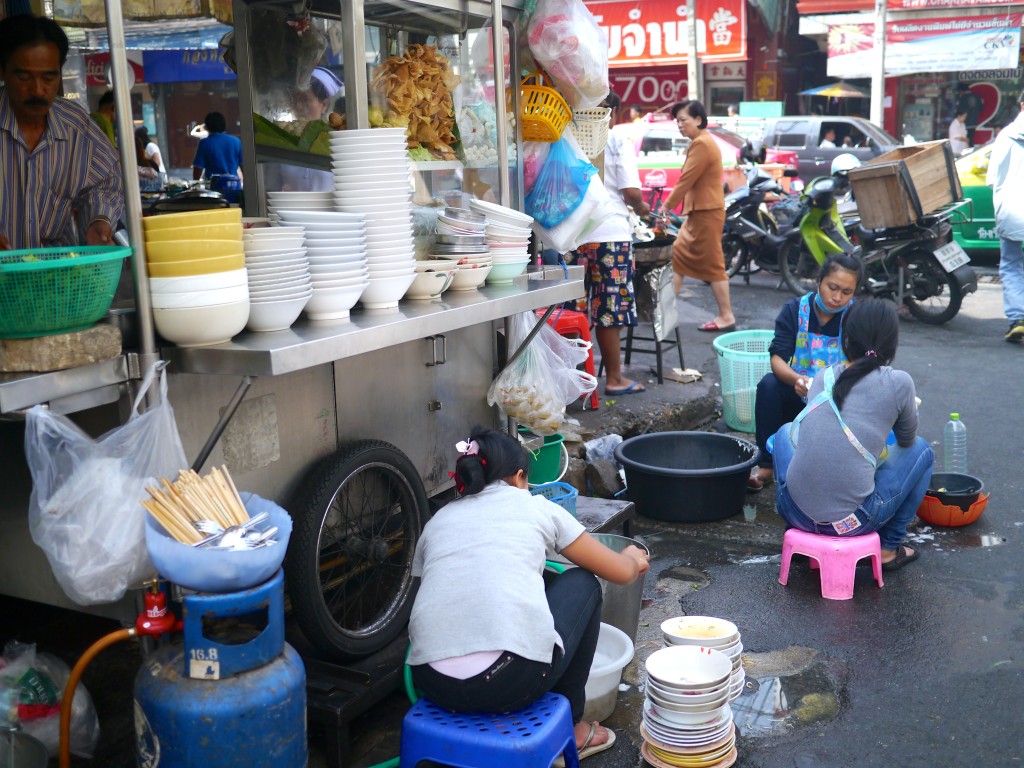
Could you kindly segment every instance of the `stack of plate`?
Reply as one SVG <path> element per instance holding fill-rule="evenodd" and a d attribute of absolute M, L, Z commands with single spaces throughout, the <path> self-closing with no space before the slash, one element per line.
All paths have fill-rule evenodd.
<path fill-rule="evenodd" d="M 315 211 L 334 211 L 333 193 L 329 192 L 309 192 L 275 191 L 267 193 L 268 211 L 268 218 L 271 223 L 278 223 L 281 211 L 286 210 Z"/>
<path fill-rule="evenodd" d="M 309 265 L 313 293 L 305 307 L 306 316 L 314 320 L 344 319 L 369 285 L 367 260 L 365 222 L 362 215 L 335 211 L 311 211 L 283 210 L 280 215 L 283 224 L 303 226 L 305 230 L 306 255 Z"/>
<path fill-rule="evenodd" d="M 312 294 L 309 266 L 304 245 L 304 228 L 299 226 L 249 228 L 243 235 L 243 240 L 251 306 L 247 327 L 253 331 L 271 331 L 288 329 L 298 317 Z"/>
<path fill-rule="evenodd" d="M 732 765 L 737 757 L 735 746 L 735 728 L 729 702 L 732 665 L 729 657 L 717 650 L 691 645 L 674 645 L 655 652 L 645 661 L 648 676 L 641 728 L 643 757 L 655 767 L 682 766 L 689 768 L 725 768 Z"/>
<path fill-rule="evenodd" d="M 147 263 L 156 329 L 163 338 L 182 346 L 198 346 L 226 342 L 245 327 L 250 312 L 242 238 L 241 209 L 222 209 L 147 217 L 143 219 Z"/>
<path fill-rule="evenodd" d="M 366 249 L 370 283 L 360 299 L 365 308 L 395 308 L 415 279 L 415 249 L 413 239 L 410 175 L 405 128 L 381 128 L 330 132 L 330 141 L 335 187 L 333 198 L 337 210 L 365 215 L 366 221 Z"/>
<path fill-rule="evenodd" d="M 529 245 L 531 234 L 532 217 L 509 208 L 480 200 L 470 201 L 471 210 L 486 217 L 485 238 L 493 258 L 494 268 L 488 278 L 488 283 L 508 283 L 525 270 L 530 260 Z"/>
<path fill-rule="evenodd" d="M 721 618 L 704 616 L 684 616 L 666 620 L 661 626 L 666 646 L 679 645 L 701 646 L 717 650 L 728 656 L 732 664 L 732 674 L 730 680 L 730 701 L 735 700 L 743 690 L 745 679 L 745 672 L 742 666 L 742 655 L 743 647 L 739 630 L 734 623 Z"/>

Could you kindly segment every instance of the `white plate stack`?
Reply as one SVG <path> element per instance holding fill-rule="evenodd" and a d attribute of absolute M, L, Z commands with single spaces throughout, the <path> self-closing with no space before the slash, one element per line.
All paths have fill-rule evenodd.
<path fill-rule="evenodd" d="M 275 191 L 267 193 L 268 211 L 268 218 L 271 224 L 280 223 L 280 211 L 287 210 L 312 211 L 329 211 L 334 210 L 333 192 L 309 192 Z"/>
<path fill-rule="evenodd" d="M 469 205 L 471 210 L 486 217 L 485 238 L 493 260 L 494 267 L 487 280 L 488 283 L 508 283 L 525 270 L 530 260 L 529 243 L 532 232 L 531 227 L 533 218 L 514 209 L 480 200 L 472 200 Z"/>
<path fill-rule="evenodd" d="M 730 680 L 730 701 L 735 700 L 743 690 L 745 679 L 745 671 L 742 665 L 742 655 L 743 647 L 739 630 L 734 623 L 721 618 L 706 616 L 684 616 L 666 620 L 661 626 L 666 646 L 677 645 L 696 645 L 717 650 L 728 656 L 732 664 L 732 674 Z"/>
<path fill-rule="evenodd" d="M 410 174 L 405 128 L 381 128 L 330 132 L 330 143 L 335 186 L 334 201 L 337 210 L 365 215 L 366 224 L 366 248 L 370 282 L 360 299 L 364 307 L 376 309 L 396 307 L 415 279 L 415 249 L 413 239 Z"/>
<path fill-rule="evenodd" d="M 732 664 L 728 656 L 720 651 L 700 646 L 674 645 L 652 653 L 645 663 L 648 675 L 641 727 L 642 744 L 641 755 L 656 768 L 676 768 L 680 766 L 707 768 L 726 768 L 734 764 L 737 758 L 732 710 L 729 705 Z"/>
<path fill-rule="evenodd" d="M 313 293 L 305 307 L 306 316 L 312 320 L 332 320 L 346 318 L 369 284 L 367 263 L 365 223 L 362 215 L 329 210 L 308 211 L 285 210 L 280 213 L 284 224 L 303 226 L 305 230 L 306 254 L 309 265 Z"/>
<path fill-rule="evenodd" d="M 304 229 L 300 226 L 252 228 L 243 232 L 243 242 L 250 300 L 250 311 L 247 326 L 251 331 L 271 331 L 288 329 L 298 317 L 312 294 L 309 266 L 304 245 Z"/>

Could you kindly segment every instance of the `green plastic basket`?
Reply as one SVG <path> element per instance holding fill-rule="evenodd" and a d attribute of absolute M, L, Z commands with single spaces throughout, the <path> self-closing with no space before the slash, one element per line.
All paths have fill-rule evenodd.
<path fill-rule="evenodd" d="M 723 403 L 723 416 L 727 425 L 734 430 L 750 433 L 755 432 L 755 407 L 756 389 L 760 380 L 771 370 L 769 348 L 775 333 L 770 330 L 751 330 L 727 333 L 716 338 L 712 344 L 718 355 Z"/>
<path fill-rule="evenodd" d="M 118 246 L 84 246 L 0 251 L 0 338 L 28 338 L 82 330 L 91 326 L 104 315 L 112 303 L 121 272 L 123 259 L 131 255 L 131 248 Z"/>

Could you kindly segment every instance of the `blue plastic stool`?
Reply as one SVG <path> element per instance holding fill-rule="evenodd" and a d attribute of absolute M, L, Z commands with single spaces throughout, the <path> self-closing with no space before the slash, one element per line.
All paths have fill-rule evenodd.
<path fill-rule="evenodd" d="M 558 694 L 548 693 L 525 709 L 510 713 L 453 713 L 423 698 L 413 705 L 404 718 L 402 727 L 400 767 L 415 768 L 420 761 L 429 760 L 461 768 L 549 768 L 558 756 L 564 756 L 566 767 L 575 768 L 579 765 L 570 707 L 567 698 Z"/>

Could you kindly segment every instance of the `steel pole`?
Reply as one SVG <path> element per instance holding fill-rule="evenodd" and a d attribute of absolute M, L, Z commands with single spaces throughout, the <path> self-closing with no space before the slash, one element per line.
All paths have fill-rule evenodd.
<path fill-rule="evenodd" d="M 505 118 L 504 75 L 504 66 L 505 58 L 503 13 L 501 0 L 492 0 L 492 47 L 494 87 L 497 117 L 495 122 L 497 147 L 499 199 L 501 205 L 512 206 L 509 180 L 507 126 Z M 514 88 L 518 82 L 517 73 L 513 71 L 509 76 Z M 513 104 L 518 104 L 518 99 L 513 99 Z"/>
<path fill-rule="evenodd" d="M 687 66 L 688 78 L 687 85 L 688 89 L 687 98 L 703 101 L 703 76 L 702 63 L 699 57 L 697 41 L 697 21 L 696 0 L 687 0 Z"/>
<path fill-rule="evenodd" d="M 873 46 L 874 54 L 874 63 L 871 80 L 870 121 L 881 128 L 884 124 L 885 66 L 887 0 L 876 0 Z"/>

